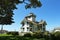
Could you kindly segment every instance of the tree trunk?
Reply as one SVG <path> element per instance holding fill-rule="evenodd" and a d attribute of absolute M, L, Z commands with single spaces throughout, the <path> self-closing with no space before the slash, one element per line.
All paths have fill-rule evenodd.
<path fill-rule="evenodd" d="M 1 35 L 3 32 L 3 24 L 1 27 Z"/>

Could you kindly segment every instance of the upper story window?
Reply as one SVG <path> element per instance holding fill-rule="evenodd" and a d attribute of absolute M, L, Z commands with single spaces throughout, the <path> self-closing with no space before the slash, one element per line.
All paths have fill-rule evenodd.
<path fill-rule="evenodd" d="M 27 26 L 29 23 L 30 22 L 26 22 Z"/>
<path fill-rule="evenodd" d="M 24 32 L 24 27 L 23 30 Z"/>
<path fill-rule="evenodd" d="M 31 23 L 30 26 L 31 27 L 34 25 Z"/>
<path fill-rule="evenodd" d="M 21 25 L 24 26 L 24 23 Z"/>
<path fill-rule="evenodd" d="M 29 31 L 29 27 L 27 27 L 27 31 Z"/>
<path fill-rule="evenodd" d="M 24 28 L 21 28 L 21 32 L 24 32 Z"/>
<path fill-rule="evenodd" d="M 30 28 L 30 31 L 32 31 L 32 28 Z"/>

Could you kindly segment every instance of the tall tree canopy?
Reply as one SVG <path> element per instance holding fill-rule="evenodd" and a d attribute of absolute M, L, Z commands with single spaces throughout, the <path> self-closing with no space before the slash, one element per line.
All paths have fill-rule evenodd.
<path fill-rule="evenodd" d="M 14 23 L 12 20 L 14 19 L 12 19 L 13 15 L 13 10 L 16 9 L 17 9 L 16 6 L 18 4 L 23 4 L 21 3 L 27 4 L 25 6 L 26 10 L 28 8 L 32 8 L 41 7 L 41 2 L 38 0 L 0 0 L 0 24 L 4 25 Z"/>
<path fill-rule="evenodd" d="M 31 8 L 34 7 L 32 8 L 41 7 L 41 2 L 38 0 L 0 0 L 0 20 L 1 18 L 0 23 L 1 25 L 3 23 L 4 24 L 8 24 L 7 21 L 9 22 L 8 20 L 11 20 L 9 21 L 12 22 L 14 21 L 11 21 L 13 14 L 13 10 L 18 8 L 16 8 L 16 5 L 20 3 L 20 4 L 25 3 L 26 5 L 25 6 L 26 10 L 27 8 Z M 5 22 L 2 20 L 6 20 L 5 23 L 2 22 Z M 10 24 L 12 23 L 9 23 L 9 25 Z"/>

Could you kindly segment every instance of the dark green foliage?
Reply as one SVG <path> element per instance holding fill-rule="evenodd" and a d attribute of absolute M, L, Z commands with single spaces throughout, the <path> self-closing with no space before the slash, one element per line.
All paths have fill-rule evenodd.
<path fill-rule="evenodd" d="M 27 37 L 26 39 L 26 37 L 16 36 L 2 36 L 1 35 L 0 40 L 34 40 L 32 39 Z"/>
<path fill-rule="evenodd" d="M 15 35 L 15 36 L 20 34 L 17 33 L 19 32 L 7 32 L 8 36 L 9 34 L 14 35 Z"/>
<path fill-rule="evenodd" d="M 2 11 L 2 13 L 0 10 L 1 15 L 0 13 L 0 24 L 2 25 L 10 25 L 15 22 L 11 20 L 13 20 L 12 15 L 13 17 L 13 14 L 11 10 L 6 9 L 6 11 Z M 2 26 L 1 30 L 3 30 L 3 26 Z"/>
<path fill-rule="evenodd" d="M 40 38 L 40 40 L 45 40 L 45 38 Z M 48 40 L 49 40 L 49 39 L 48 38 Z"/>
<path fill-rule="evenodd" d="M 23 35 L 25 36 L 23 37 L 31 37 L 33 36 L 29 33 L 27 33 Z"/>
<path fill-rule="evenodd" d="M 7 10 L 5 9 L 11 10 L 11 11 L 15 9 L 17 9 L 16 6 L 17 4 L 21 3 L 25 3 L 26 5 L 25 6 L 26 10 L 28 8 L 34 7 L 32 8 L 41 7 L 41 2 L 37 0 L 24 0 L 20 1 L 22 0 L 0 0 L 0 9 L 1 11 L 5 10 L 6 13 Z M 26 1 L 27 1 L 29 2 L 27 3 Z"/>
<path fill-rule="evenodd" d="M 50 34 L 50 38 L 49 35 L 44 35 L 44 33 L 40 34 L 42 33 L 35 34 L 31 36 L 31 34 L 29 34 L 31 33 L 25 34 L 25 36 L 14 36 L 16 35 L 12 36 L 0 36 L 0 40 L 60 40 L 60 32 L 55 32 L 52 34 L 53 33 L 48 33 Z M 27 35 L 28 36 L 26 36 L 26 35 Z M 36 37 L 36 35 L 37 35 L 37 36 Z M 38 37 L 39 37 L 39 38 L 38 39 Z"/>
<path fill-rule="evenodd" d="M 13 11 L 14 9 L 18 9 L 16 7 L 17 4 L 19 4 L 19 3 L 25 3 L 26 5 L 25 8 L 27 9 L 27 8 L 31 8 L 31 7 L 36 8 L 36 7 L 41 7 L 41 2 L 37 0 L 23 0 L 22 2 L 21 0 L 0 0 L 0 18 L 1 20 L 0 20 L 0 24 L 10 24 L 14 22 L 12 21 Z M 28 1 L 29 3 L 25 2 Z M 5 21 L 3 21 L 4 19 Z M 8 22 L 8 23 L 6 23 L 6 22 Z M 7 21 L 6 20 L 7 20 Z M 9 21 L 8 20 L 9 20 Z M 5 23 L 4 22 L 5 22 Z"/>
<path fill-rule="evenodd" d="M 51 40 L 56 40 L 56 38 L 54 34 L 51 34 Z"/>
<path fill-rule="evenodd" d="M 55 40 L 60 40 L 60 32 L 56 32 L 52 35 L 54 35 Z"/>
<path fill-rule="evenodd" d="M 26 10 L 27 8 L 31 8 L 34 7 L 32 8 L 41 7 L 42 6 L 41 2 L 37 0 L 27 0 L 30 2 L 26 4 L 28 5 L 25 6 Z"/>
<path fill-rule="evenodd" d="M 33 33 L 33 38 L 39 38 L 37 39 L 43 38 L 43 34 L 41 33 L 35 33 L 34 35 Z"/>
<path fill-rule="evenodd" d="M 13 18 L 13 10 L 18 8 L 15 6 L 20 3 L 21 5 L 21 3 L 25 3 L 26 5 L 25 6 L 26 10 L 28 8 L 34 7 L 32 8 L 41 7 L 41 2 L 37 0 L 5 0 L 0 0 L 0 24 L 2 25 L 6 25 L 14 23 L 15 22 L 11 20 L 13 20 L 12 16 Z M 27 1 L 29 2 L 27 3 L 26 1 Z"/>

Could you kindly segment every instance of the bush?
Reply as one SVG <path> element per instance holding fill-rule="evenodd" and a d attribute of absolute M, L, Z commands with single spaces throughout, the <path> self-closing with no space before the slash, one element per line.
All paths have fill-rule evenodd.
<path fill-rule="evenodd" d="M 60 40 L 60 32 L 55 32 L 54 35 L 56 40 Z"/>
<path fill-rule="evenodd" d="M 45 40 L 45 38 L 40 38 L 40 40 Z"/>
<path fill-rule="evenodd" d="M 9 34 L 14 35 L 18 35 L 18 32 L 7 32 L 8 36 Z"/>
<path fill-rule="evenodd" d="M 31 37 L 33 36 L 29 33 L 27 33 L 23 35 L 25 36 L 23 37 Z"/>
<path fill-rule="evenodd" d="M 37 39 L 42 38 L 43 38 L 43 34 L 41 33 L 35 33 L 34 35 L 33 33 L 33 38 L 39 38 Z"/>

